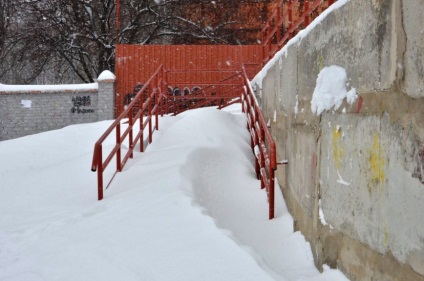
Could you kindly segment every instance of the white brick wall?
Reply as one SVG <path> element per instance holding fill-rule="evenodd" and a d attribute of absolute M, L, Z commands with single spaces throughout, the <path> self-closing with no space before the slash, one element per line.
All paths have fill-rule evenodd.
<path fill-rule="evenodd" d="M 16 138 L 45 131 L 59 129 L 69 125 L 94 122 L 102 120 L 107 120 L 114 119 L 114 80 L 98 81 L 98 90 L 92 89 L 79 90 L 77 89 L 57 91 L 0 91 L 0 141 Z"/>

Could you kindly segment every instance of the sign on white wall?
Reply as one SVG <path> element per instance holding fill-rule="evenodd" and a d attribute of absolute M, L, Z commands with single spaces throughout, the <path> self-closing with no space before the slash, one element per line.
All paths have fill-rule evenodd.
<path fill-rule="evenodd" d="M 32 102 L 31 100 L 21 100 L 21 103 L 22 107 L 27 108 L 31 108 Z"/>

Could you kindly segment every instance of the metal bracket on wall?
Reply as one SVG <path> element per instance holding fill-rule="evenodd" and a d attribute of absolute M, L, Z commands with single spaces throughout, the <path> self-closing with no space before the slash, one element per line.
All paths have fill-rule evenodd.
<path fill-rule="evenodd" d="M 288 160 L 280 160 L 282 161 L 278 161 L 277 164 L 278 165 L 288 165 Z"/>

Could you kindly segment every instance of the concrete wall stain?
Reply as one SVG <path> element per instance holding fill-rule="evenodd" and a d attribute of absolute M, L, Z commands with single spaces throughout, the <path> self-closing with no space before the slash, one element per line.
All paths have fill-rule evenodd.
<path fill-rule="evenodd" d="M 339 170 L 341 166 L 343 157 L 344 157 L 344 150 L 341 145 L 342 131 L 341 127 L 338 127 L 334 129 L 332 133 L 333 149 L 333 158 L 336 169 Z"/>
<path fill-rule="evenodd" d="M 324 57 L 322 53 L 322 50 L 318 56 L 317 61 L 317 63 L 316 64 L 318 68 L 318 72 L 319 72 L 323 69 L 325 65 L 325 61 Z"/>
<path fill-rule="evenodd" d="M 370 169 L 370 179 L 368 183 L 368 187 L 370 194 L 374 188 L 380 185 L 383 185 L 385 180 L 385 166 L 386 162 L 382 152 L 382 148 L 380 143 L 380 139 L 378 134 L 374 134 L 373 139 L 373 143 L 370 149 L 369 163 Z"/>

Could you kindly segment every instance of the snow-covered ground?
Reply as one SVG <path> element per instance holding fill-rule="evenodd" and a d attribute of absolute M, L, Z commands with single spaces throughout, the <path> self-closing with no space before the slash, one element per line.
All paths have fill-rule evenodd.
<path fill-rule="evenodd" d="M 109 125 L 109 121 L 74 126 L 0 143 L 0 281 L 76 280 L 170 280 L 174 281 L 225 280 L 347 280 L 340 271 L 326 268 L 321 275 L 314 267 L 310 246 L 299 232 L 292 232 L 293 221 L 286 208 L 280 191 L 276 187 L 276 219 L 268 221 L 266 192 L 260 189 L 254 171 L 253 160 L 245 116 L 241 114 L 238 105 L 226 111 L 220 111 L 212 108 L 189 111 L 175 117 L 166 116 L 160 119 L 160 130 L 154 133 L 154 140 L 145 153 L 135 153 L 135 158 L 129 161 L 123 172 L 118 174 L 106 192 L 104 201 L 96 201 L 96 174 L 90 171 L 94 143 Z"/>

